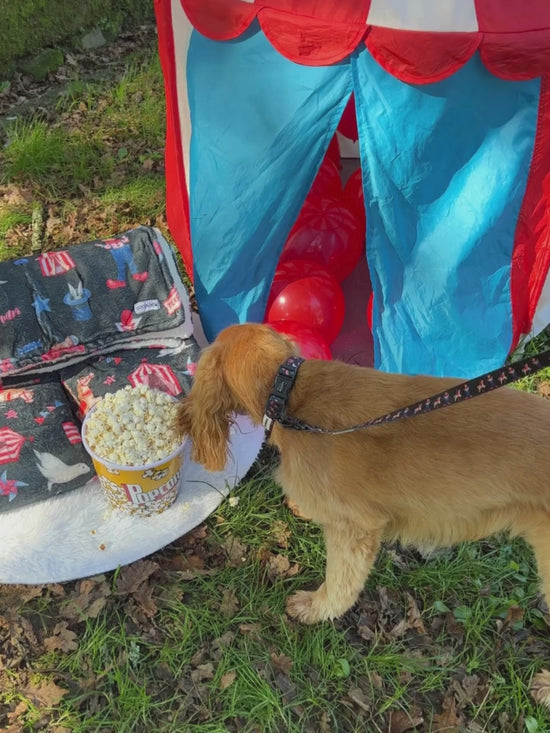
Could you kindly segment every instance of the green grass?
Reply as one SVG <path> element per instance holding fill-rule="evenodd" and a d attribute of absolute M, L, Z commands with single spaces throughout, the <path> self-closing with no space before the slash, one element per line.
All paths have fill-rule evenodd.
<path fill-rule="evenodd" d="M 56 109 L 59 118 L 52 124 L 39 117 L 18 120 L 5 126 L 6 143 L 2 155 L 1 184 L 14 184 L 30 188 L 35 198 L 60 207 L 62 213 L 67 201 L 85 197 L 88 207 L 92 201 L 96 207 L 117 207 L 124 213 L 131 213 L 136 221 L 141 216 L 155 216 L 163 211 L 164 187 L 163 160 L 164 134 L 164 115 L 163 82 L 157 54 L 152 49 L 145 52 L 140 60 L 134 60 L 119 78 L 110 83 L 90 83 L 75 79 L 57 101 Z"/>
<path fill-rule="evenodd" d="M 21 224 L 31 224 L 31 216 L 25 213 L 5 207 L 7 208 L 0 209 L 0 237 L 3 238 L 10 229 Z"/>
<path fill-rule="evenodd" d="M 322 577 L 324 554 L 318 528 L 293 516 L 282 504 L 279 489 L 262 473 L 238 488 L 239 504 L 234 508 L 225 501 L 208 521 L 209 532 L 205 540 L 213 554 L 235 537 L 243 545 L 245 562 L 212 564 L 212 573 L 182 580 L 178 572 L 166 571 L 154 592 L 159 611 L 147 625 L 137 625 L 128 613 L 125 599 L 110 598 L 100 617 L 83 622 L 76 652 L 48 654 L 36 661 L 36 668 L 52 670 L 72 688 L 53 713 L 55 724 L 82 733 L 104 730 L 129 731 L 228 731 L 238 719 L 244 731 L 301 733 L 305 730 L 368 731 L 386 731 L 388 713 L 398 710 L 409 712 L 415 705 L 424 711 L 425 730 L 431 730 L 430 718 L 436 713 L 432 700 L 441 698 L 457 680 L 479 678 L 486 687 L 463 709 L 468 719 L 474 718 L 484 731 L 516 729 L 499 726 L 499 715 L 516 722 L 527 717 L 532 731 L 549 731 L 547 718 L 527 694 L 530 677 L 548 662 L 529 653 L 530 635 L 524 630 L 535 621 L 544 637 L 548 631 L 536 606 L 536 578 L 529 549 L 520 541 L 508 542 L 503 538 L 491 542 L 464 544 L 426 560 L 399 547 L 385 547 L 367 584 L 362 603 L 364 613 L 378 614 L 372 639 L 360 637 L 361 621 L 349 613 L 342 621 L 310 627 L 296 624 L 284 616 L 285 597 L 297 587 L 314 587 Z M 263 559 L 266 553 L 283 554 L 302 568 L 295 577 L 269 579 Z M 426 635 L 408 629 L 400 634 L 394 629 L 406 615 L 408 593 L 418 602 Z M 496 627 L 514 605 L 524 610 L 525 616 L 500 635 Z M 226 615 L 220 609 L 224 591 L 229 589 L 237 601 L 232 613 Z M 30 731 L 43 711 L 31 706 L 27 716 Z M 279 679 L 275 659 L 286 659 L 288 667 Z M 54 610 L 42 598 L 41 615 L 46 619 Z M 358 688 L 367 711 L 352 700 Z M 382 591 L 387 602 L 386 617 L 380 612 Z M 106 575 L 113 589 L 116 585 L 116 573 Z M 279 543 L 283 534 L 289 546 L 283 549 Z M 31 603 L 23 612 L 33 614 Z M 228 674 L 233 682 L 224 687 Z"/>
<path fill-rule="evenodd" d="M 17 210 L 8 206 L 0 206 L 0 260 L 5 260 L 19 256 L 22 252 L 16 247 L 8 247 L 6 243 L 6 234 L 17 227 L 23 225 L 30 225 L 32 220 L 31 214 L 25 211 Z"/>
<path fill-rule="evenodd" d="M 7 122 L 4 127 L 5 144 L 0 155 L 0 256 L 11 257 L 29 253 L 31 245 L 31 229 L 20 225 L 30 223 L 33 203 L 41 204 L 45 213 L 43 248 L 49 249 L 102 236 L 110 236 L 140 224 L 161 226 L 164 230 L 165 197 L 164 154 L 165 109 L 163 80 L 155 44 L 135 52 L 123 72 L 114 78 L 97 83 L 74 77 L 56 101 L 54 122 L 46 121 L 43 113 Z M 2 204 L 2 192 L 14 187 L 22 192 L 21 204 L 17 209 Z"/>
<path fill-rule="evenodd" d="M 54 196 L 75 183 L 88 184 L 93 180 L 94 175 L 105 175 L 109 167 L 101 158 L 101 147 L 79 130 L 66 131 L 60 128 L 52 129 L 42 120 L 28 122 L 18 122 L 8 129 L 8 144 L 5 151 L 4 171 L 2 175 L 2 183 L 11 182 L 39 184 L 49 193 Z"/>
<path fill-rule="evenodd" d="M 123 182 L 120 186 L 107 188 L 98 197 L 99 203 L 106 209 L 122 209 L 127 208 L 135 212 L 136 218 L 143 221 L 148 218 L 160 216 L 164 212 L 165 204 L 165 196 L 164 177 L 139 177 Z"/>

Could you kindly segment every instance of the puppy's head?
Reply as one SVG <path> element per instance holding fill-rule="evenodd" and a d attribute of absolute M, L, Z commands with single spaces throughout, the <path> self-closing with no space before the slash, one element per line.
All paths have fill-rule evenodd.
<path fill-rule="evenodd" d="M 296 347 L 287 339 L 268 326 L 260 324 L 242 324 L 228 327 L 221 332 L 213 343 L 203 351 L 199 360 L 190 393 L 179 405 L 175 427 L 179 434 L 189 436 L 193 444 L 191 457 L 211 471 L 222 470 L 226 464 L 228 439 L 232 412 L 249 414 L 256 423 L 260 424 L 268 396 L 278 367 L 289 356 L 298 352 Z"/>

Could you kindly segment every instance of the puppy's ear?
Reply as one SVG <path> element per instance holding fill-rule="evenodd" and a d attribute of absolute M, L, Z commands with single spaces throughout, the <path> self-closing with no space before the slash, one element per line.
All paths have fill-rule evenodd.
<path fill-rule="evenodd" d="M 204 352 L 199 361 L 190 394 L 180 403 L 176 418 L 176 429 L 179 434 L 190 436 L 192 443 L 192 458 L 210 471 L 218 471 L 224 468 L 227 458 L 227 444 L 229 436 L 230 417 L 234 406 L 222 373 L 220 362 L 215 349 L 210 348 Z"/>

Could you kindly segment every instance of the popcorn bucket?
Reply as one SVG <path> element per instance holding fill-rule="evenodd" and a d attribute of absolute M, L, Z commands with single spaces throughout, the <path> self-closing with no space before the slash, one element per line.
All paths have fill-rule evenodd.
<path fill-rule="evenodd" d="M 126 466 L 113 463 L 99 456 L 91 449 L 86 438 L 86 424 L 95 407 L 87 413 L 82 425 L 82 443 L 92 459 L 97 475 L 111 506 L 133 516 L 146 517 L 161 513 L 175 502 L 179 492 L 181 481 L 184 443 L 178 446 L 171 454 L 156 462 L 138 466 Z"/>

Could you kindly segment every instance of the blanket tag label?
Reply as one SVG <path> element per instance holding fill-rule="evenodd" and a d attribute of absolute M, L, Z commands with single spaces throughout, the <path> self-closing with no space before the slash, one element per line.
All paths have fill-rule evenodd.
<path fill-rule="evenodd" d="M 139 315 L 150 311 L 159 310 L 160 306 L 158 299 L 143 300 L 145 301 L 136 302 L 134 306 L 134 312 Z"/>

